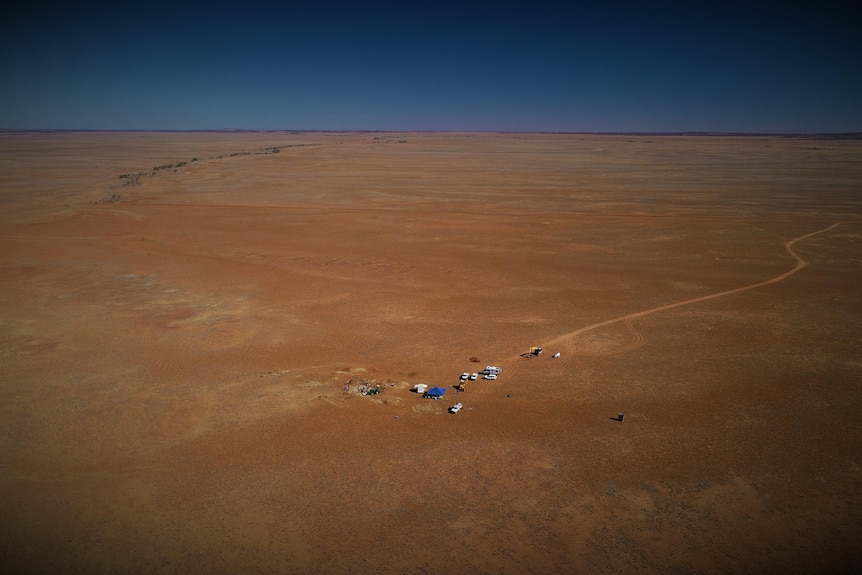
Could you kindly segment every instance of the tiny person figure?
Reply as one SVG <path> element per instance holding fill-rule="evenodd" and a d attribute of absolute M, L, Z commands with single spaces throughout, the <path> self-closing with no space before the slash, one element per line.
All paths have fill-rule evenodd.
<path fill-rule="evenodd" d="M 617 419 L 619 422 L 623 422 L 624 418 L 624 413 L 620 412 L 619 411 L 617 418 Z"/>

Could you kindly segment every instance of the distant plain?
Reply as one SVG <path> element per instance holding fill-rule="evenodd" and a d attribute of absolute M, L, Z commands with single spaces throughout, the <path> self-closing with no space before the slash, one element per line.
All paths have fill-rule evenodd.
<path fill-rule="evenodd" d="M 94 573 L 789 573 L 850 573 L 860 564 L 862 425 L 854 413 L 862 406 L 862 140 L 768 136 L 386 133 L 5 133 L 0 136 L 0 561 L 11 572 Z M 457 395 L 458 375 L 500 365 L 498 381 L 472 381 Z M 442 401 L 427 400 L 412 391 L 419 382 L 448 388 Z M 378 396 L 359 395 L 361 385 L 381 386 Z M 544 346 L 543 356 L 522 358 L 529 346 Z M 456 416 L 446 411 L 457 400 L 465 406 Z"/>

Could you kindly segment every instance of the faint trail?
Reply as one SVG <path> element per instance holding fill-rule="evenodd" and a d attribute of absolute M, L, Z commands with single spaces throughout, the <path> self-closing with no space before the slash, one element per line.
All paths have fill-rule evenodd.
<path fill-rule="evenodd" d="M 636 329 L 633 324 L 633 317 L 626 317 L 624 321 L 625 327 L 629 330 L 633 337 L 633 339 L 625 345 L 615 350 L 610 350 L 602 353 L 605 355 L 613 355 L 620 354 L 645 344 L 645 339 L 641 332 Z"/>
<path fill-rule="evenodd" d="M 658 312 L 722 297 L 779 282 L 794 274 L 808 264 L 793 251 L 792 246 L 799 241 L 834 229 L 844 222 L 838 222 L 826 228 L 800 236 L 785 243 L 784 248 L 797 262 L 796 266 L 790 270 L 771 279 L 753 284 L 717 293 L 672 303 L 592 324 L 562 335 L 545 343 L 544 347 L 567 344 L 566 349 L 569 354 L 575 352 L 572 340 L 579 335 L 595 329 L 623 321 L 628 329 L 634 334 L 634 341 L 615 351 L 601 354 L 608 355 L 625 352 L 644 343 L 644 337 L 632 326 L 632 321 L 641 317 Z"/>

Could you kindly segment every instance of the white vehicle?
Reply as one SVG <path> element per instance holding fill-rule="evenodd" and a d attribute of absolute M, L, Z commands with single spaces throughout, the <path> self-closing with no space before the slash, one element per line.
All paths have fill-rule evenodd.
<path fill-rule="evenodd" d="M 474 372 L 469 377 L 470 380 L 474 380 L 478 379 L 478 373 Z"/>
<path fill-rule="evenodd" d="M 491 374 L 498 375 L 502 371 L 500 367 L 492 366 L 486 366 L 485 370 L 482 372 L 485 374 Z"/>
<path fill-rule="evenodd" d="M 489 373 L 489 374 L 484 375 L 483 379 L 490 380 L 495 380 L 497 379 L 497 375 L 493 373 Z"/>
<path fill-rule="evenodd" d="M 460 402 L 453 405 L 450 409 L 450 413 L 457 414 L 462 408 L 463 407 L 461 403 Z"/>
<path fill-rule="evenodd" d="M 469 375 L 470 374 L 466 372 L 462 374 L 461 373 L 460 379 L 463 380 L 468 379 Z"/>

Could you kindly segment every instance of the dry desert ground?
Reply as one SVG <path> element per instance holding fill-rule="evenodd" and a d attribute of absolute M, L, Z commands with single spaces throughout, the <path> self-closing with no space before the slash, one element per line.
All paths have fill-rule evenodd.
<path fill-rule="evenodd" d="M 812 137 L 529 134 L 361 133 L 195 133 L 3 132 L 0 139 L 0 562 L 9 573 L 471 573 L 850 573 L 860 564 L 862 441 L 862 140 Z M 503 368 L 497 381 L 477 380 L 456 394 L 458 376 L 488 365 Z M 442 400 L 425 399 L 413 390 L 420 383 L 447 388 Z M 521 357 L 531 345 L 546 349 L 540 357 Z M 359 389 L 379 386 L 380 394 L 363 396 Z"/>

